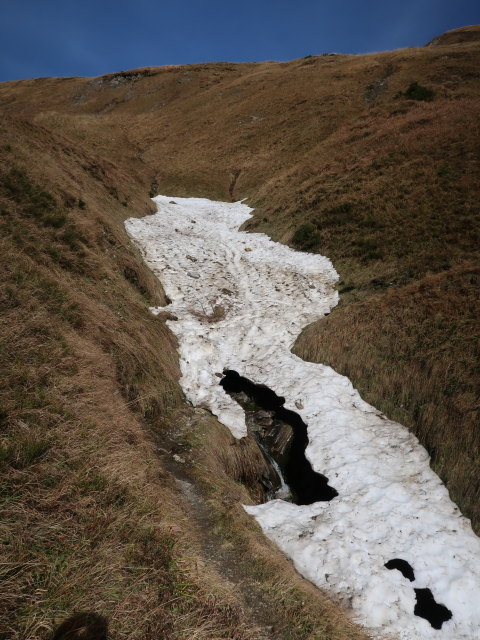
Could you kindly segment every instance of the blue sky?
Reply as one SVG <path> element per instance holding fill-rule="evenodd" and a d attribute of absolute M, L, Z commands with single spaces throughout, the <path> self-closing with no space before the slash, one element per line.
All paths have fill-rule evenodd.
<path fill-rule="evenodd" d="M 475 0 L 185 0 L 176 2 L 160 0 L 5 0 L 1 9 L 0 30 L 0 81 L 43 76 L 91 76 L 139 67 L 214 61 L 236 61 L 287 60 L 325 52 L 362 53 L 422 45 L 443 31 L 461 26 L 480 23 L 480 2 Z"/>

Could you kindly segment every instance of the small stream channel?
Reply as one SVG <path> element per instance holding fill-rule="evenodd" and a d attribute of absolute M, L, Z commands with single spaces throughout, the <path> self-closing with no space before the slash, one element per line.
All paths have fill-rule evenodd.
<path fill-rule="evenodd" d="M 328 478 L 313 469 L 305 454 L 305 450 L 308 444 L 307 426 L 296 412 L 284 408 L 285 399 L 264 385 L 255 383 L 231 370 L 226 370 L 220 384 L 226 392 L 245 409 L 248 426 L 263 453 L 278 479 L 278 485 L 269 489 L 266 499 L 277 498 L 288 499 L 298 505 L 307 505 L 321 501 L 329 501 L 338 496 L 338 492 L 328 484 Z"/>

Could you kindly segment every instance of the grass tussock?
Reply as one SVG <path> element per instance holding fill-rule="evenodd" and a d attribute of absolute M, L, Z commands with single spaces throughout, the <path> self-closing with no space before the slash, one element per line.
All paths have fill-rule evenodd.
<path fill-rule="evenodd" d="M 218 322 L 224 319 L 226 315 L 226 310 L 224 306 L 212 304 L 210 307 L 210 310 L 206 309 L 202 309 L 202 311 L 193 311 L 193 315 L 203 321 L 208 321 L 206 322 L 213 323 Z"/>

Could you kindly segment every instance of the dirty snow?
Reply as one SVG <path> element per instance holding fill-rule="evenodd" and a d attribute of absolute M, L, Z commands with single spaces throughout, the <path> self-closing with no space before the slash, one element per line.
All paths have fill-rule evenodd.
<path fill-rule="evenodd" d="M 285 407 L 297 412 L 308 426 L 309 444 L 306 453 L 315 470 L 327 476 L 339 495 L 331 501 L 302 506 L 279 500 L 244 508 L 256 518 L 265 533 L 290 557 L 301 574 L 351 607 L 354 619 L 370 628 L 372 635 L 382 638 L 457 640 L 480 638 L 480 542 L 429 465 L 428 454 L 413 435 L 362 400 L 348 379 L 325 366 L 304 362 L 289 351 L 301 329 L 331 310 L 338 298 L 333 286 L 338 276 L 328 258 L 293 251 L 261 234 L 249 234 L 236 230 L 249 218 L 251 209 L 246 204 L 156 196 L 158 214 L 125 222 L 128 233 L 141 250 L 145 261 L 159 278 L 172 302 L 166 308 L 179 319 L 167 323 L 179 340 L 181 385 L 192 404 L 210 409 L 237 439 L 246 434 L 244 410 L 223 391 L 215 374 L 231 368 L 255 382 L 264 384 L 286 399 Z M 436 601 L 451 609 L 453 617 L 437 631 L 424 619 L 414 615 L 415 588 L 430 588 Z M 409 582 L 399 571 L 385 569 L 384 564 L 395 557 L 408 561 L 415 572 L 415 582 Z"/>

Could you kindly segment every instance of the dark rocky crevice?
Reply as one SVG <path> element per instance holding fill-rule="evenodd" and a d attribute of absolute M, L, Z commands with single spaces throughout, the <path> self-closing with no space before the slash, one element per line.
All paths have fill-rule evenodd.
<path fill-rule="evenodd" d="M 235 202 L 234 193 L 235 187 L 241 173 L 241 169 L 234 169 L 236 170 L 232 170 L 231 175 L 229 187 L 229 193 L 231 202 Z"/>
<path fill-rule="evenodd" d="M 232 370 L 226 370 L 220 383 L 226 392 L 230 395 L 245 409 L 247 425 L 267 458 L 271 458 L 279 468 L 291 493 L 291 500 L 296 504 L 305 505 L 320 501 L 329 501 L 338 495 L 337 491 L 328 484 L 328 478 L 314 470 L 304 454 L 308 443 L 307 426 L 297 413 L 283 407 L 285 399 L 264 385 L 256 384 Z M 276 491 L 276 497 L 285 497 Z"/>

